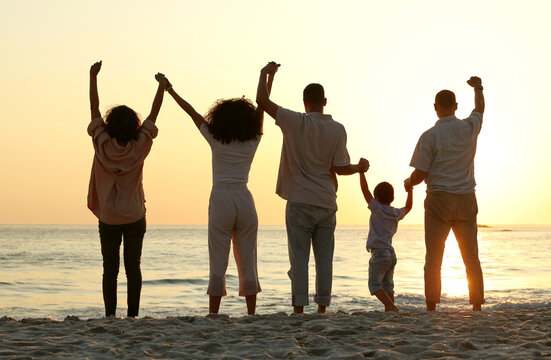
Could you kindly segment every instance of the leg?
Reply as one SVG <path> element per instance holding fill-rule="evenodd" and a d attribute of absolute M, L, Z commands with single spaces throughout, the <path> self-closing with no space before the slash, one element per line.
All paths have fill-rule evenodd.
<path fill-rule="evenodd" d="M 468 283 L 470 303 L 473 304 L 473 310 L 480 310 L 481 306 L 484 302 L 484 294 L 483 275 L 478 255 L 477 230 L 477 223 L 476 216 L 478 208 L 477 207 L 475 194 L 461 195 L 458 206 L 458 219 L 455 220 L 452 226 L 466 269 Z"/>
<path fill-rule="evenodd" d="M 220 306 L 222 296 L 216 296 L 210 295 L 209 298 L 209 313 L 214 314 L 218 314 Z"/>
<path fill-rule="evenodd" d="M 237 206 L 237 214 L 233 239 L 233 250 L 239 276 L 239 295 L 246 297 L 247 302 L 248 314 L 253 315 L 255 311 L 257 293 L 261 290 L 258 278 L 257 261 L 257 239 L 258 221 L 253 198 L 249 191 L 236 191 L 234 195 Z"/>
<path fill-rule="evenodd" d="M 124 248 L 123 252 L 124 256 L 124 262 L 127 280 L 127 302 L 128 308 L 127 317 L 134 317 L 138 316 L 142 283 L 142 277 L 140 265 L 144 235 L 146 231 L 146 221 L 145 218 L 135 223 L 123 226 Z"/>
<path fill-rule="evenodd" d="M 292 302 L 295 312 L 301 313 L 304 306 L 309 304 L 308 293 L 308 264 L 309 260 L 311 239 L 313 231 L 312 219 L 310 214 L 311 206 L 299 203 L 288 202 L 286 208 L 286 224 L 288 240 L 288 246 L 289 258 L 291 267 L 288 273 L 291 280 L 292 294 Z"/>
<path fill-rule="evenodd" d="M 213 190 L 211 194 L 209 205 L 208 240 L 210 273 L 207 293 L 211 296 L 209 303 L 216 306 L 209 306 L 209 311 L 215 310 L 217 314 L 220 302 L 218 299 L 226 295 L 225 282 L 225 276 L 227 268 L 232 235 L 232 231 L 235 220 L 233 203 L 225 191 Z"/>
<path fill-rule="evenodd" d="M 435 310 L 435 303 L 440 303 L 441 283 L 441 267 L 446 240 L 452 225 L 447 221 L 448 213 L 447 209 L 439 198 L 438 194 L 428 193 L 425 202 L 425 235 L 426 255 L 424 271 L 425 285 L 425 294 L 427 306 L 427 310 Z"/>
<path fill-rule="evenodd" d="M 119 252 L 122 239 L 122 231 L 119 225 L 110 225 L 99 222 L 99 229 L 101 245 L 101 249 L 103 260 L 103 278 L 102 282 L 103 296 L 106 316 L 116 316 L 117 296 L 117 282 L 120 260 Z"/>
<path fill-rule="evenodd" d="M 394 305 L 393 298 L 391 300 L 390 294 L 389 294 L 383 289 L 382 289 L 378 291 L 373 294 L 384 304 L 385 308 L 385 312 L 399 312 L 399 309 Z"/>
<path fill-rule="evenodd" d="M 371 294 L 376 296 L 385 306 L 385 311 L 398 311 L 389 295 L 391 291 L 393 294 L 393 286 L 389 285 L 391 281 L 392 274 L 389 275 L 389 272 L 392 272 L 395 264 L 395 258 L 392 251 L 388 249 L 373 249 L 372 255 L 369 261 L 369 278 L 368 285 Z"/>
<path fill-rule="evenodd" d="M 382 284 L 384 295 L 379 292 L 379 296 L 376 292 L 374 295 L 385 305 L 385 311 L 388 312 L 390 311 L 397 312 L 400 310 L 394 305 L 394 286 L 393 277 L 394 271 L 397 261 L 394 251 L 391 251 L 391 264 L 389 268 L 386 272 L 382 280 Z"/>
<path fill-rule="evenodd" d="M 320 213 L 321 218 L 314 231 L 312 238 L 312 244 L 316 267 L 316 292 L 314 300 L 319 306 L 317 312 L 325 313 L 325 308 L 330 305 L 332 288 L 332 270 L 334 250 L 334 232 L 336 225 L 336 221 L 335 210 L 317 208 L 316 212 Z"/>
<path fill-rule="evenodd" d="M 253 315 L 255 314 L 256 304 L 257 295 L 247 295 L 246 297 L 245 295 L 247 308 L 248 315 Z"/>

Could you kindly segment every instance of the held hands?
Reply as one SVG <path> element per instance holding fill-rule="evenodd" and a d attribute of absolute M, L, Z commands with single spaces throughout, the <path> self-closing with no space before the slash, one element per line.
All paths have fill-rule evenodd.
<path fill-rule="evenodd" d="M 97 76 L 100 70 L 102 65 L 102 61 L 100 60 L 99 62 L 95 62 L 90 68 L 90 76 Z"/>
<path fill-rule="evenodd" d="M 370 166 L 369 161 L 367 159 L 363 158 L 361 158 L 359 162 L 359 164 L 362 168 L 362 171 L 360 172 L 367 172 Z"/>
<path fill-rule="evenodd" d="M 404 181 L 404 187 L 406 192 L 409 192 L 413 190 L 413 186 L 411 182 L 411 180 L 412 179 L 408 178 Z"/>
<path fill-rule="evenodd" d="M 273 77 L 277 71 L 280 66 L 280 65 L 273 61 L 270 61 L 266 66 L 261 69 L 261 72 L 269 75 Z"/>
<path fill-rule="evenodd" d="M 278 63 L 277 67 L 274 68 L 269 71 L 268 70 L 268 75 L 269 79 L 270 79 L 274 80 L 273 79 L 280 65 Z"/>
<path fill-rule="evenodd" d="M 467 82 L 471 87 L 475 88 L 480 87 L 482 86 L 482 82 L 480 78 L 476 76 L 472 76 Z"/>
<path fill-rule="evenodd" d="M 155 76 L 155 78 L 163 88 L 165 90 L 169 90 L 172 86 L 168 80 L 165 76 L 165 75 L 161 73 L 157 73 Z"/>

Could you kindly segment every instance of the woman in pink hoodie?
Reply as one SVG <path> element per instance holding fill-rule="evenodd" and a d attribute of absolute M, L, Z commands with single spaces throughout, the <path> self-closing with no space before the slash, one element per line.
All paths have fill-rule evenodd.
<path fill-rule="evenodd" d="M 99 100 L 97 86 L 97 75 L 101 69 L 102 61 L 93 64 L 90 69 L 90 93 L 91 121 L 88 127 L 88 133 L 92 138 L 95 153 L 92 166 L 88 196 L 88 207 L 99 220 L 99 230 L 103 260 L 103 294 L 106 316 L 116 315 L 117 295 L 117 280 L 120 262 L 119 253 L 121 243 L 124 239 L 123 256 L 128 285 L 127 304 L 129 317 L 138 316 L 142 281 L 140 263 L 143 239 L 146 229 L 145 212 L 146 212 L 142 178 L 143 163 L 150 151 L 153 139 L 157 136 L 158 130 L 155 124 L 163 99 L 166 78 L 160 73 L 154 76 L 159 83 L 150 114 L 142 124 L 136 112 L 124 105 L 114 107 L 108 111 L 104 121 L 99 110 Z"/>

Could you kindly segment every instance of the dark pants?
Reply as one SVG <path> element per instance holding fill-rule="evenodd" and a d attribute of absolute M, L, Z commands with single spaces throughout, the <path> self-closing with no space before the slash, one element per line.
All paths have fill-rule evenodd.
<path fill-rule="evenodd" d="M 138 315 L 142 280 L 140 265 L 141 254 L 144 235 L 146 231 L 146 222 L 145 217 L 134 223 L 118 225 L 110 225 L 99 221 L 99 229 L 103 262 L 103 294 L 106 316 L 115 315 L 117 303 L 117 279 L 119 270 L 120 260 L 119 251 L 122 240 L 124 239 L 123 255 L 127 281 L 127 297 L 128 311 L 127 315 L 133 317 Z"/>

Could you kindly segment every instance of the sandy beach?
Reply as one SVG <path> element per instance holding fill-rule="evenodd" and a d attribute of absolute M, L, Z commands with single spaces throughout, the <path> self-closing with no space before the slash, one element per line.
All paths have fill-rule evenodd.
<path fill-rule="evenodd" d="M 469 358 L 478 359 L 519 359 L 551 357 L 551 307 L 534 309 L 509 309 L 476 313 L 468 311 L 444 312 L 402 312 L 397 314 L 374 311 L 368 312 L 290 315 L 283 313 L 234 318 L 223 315 L 199 317 L 189 316 L 160 319 L 151 318 L 131 319 L 109 318 L 85 320 L 69 317 L 62 321 L 47 319 L 31 319 L 15 320 L 4 316 L 0 321 L 0 357 L 5 359 L 24 358 L 78 358 L 105 359 L 120 358 L 239 359 L 294 358 L 360 359 L 364 358 L 385 359 Z"/>

